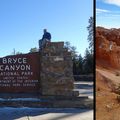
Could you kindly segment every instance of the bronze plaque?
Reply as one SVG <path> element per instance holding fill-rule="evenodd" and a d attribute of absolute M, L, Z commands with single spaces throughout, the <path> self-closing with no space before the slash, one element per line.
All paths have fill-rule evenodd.
<path fill-rule="evenodd" d="M 0 59 L 0 92 L 37 92 L 40 88 L 40 83 L 39 81 L 40 77 L 39 72 L 40 74 L 40 60 L 39 53 L 37 52 L 35 53 L 24 54 L 8 56 L 1 58 Z"/>

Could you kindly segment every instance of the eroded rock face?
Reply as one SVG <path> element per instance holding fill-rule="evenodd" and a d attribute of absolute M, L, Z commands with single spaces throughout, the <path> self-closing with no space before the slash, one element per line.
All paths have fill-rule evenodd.
<path fill-rule="evenodd" d="M 96 30 L 96 60 L 104 63 L 110 66 L 111 67 L 115 68 L 120 69 L 120 29 L 108 29 L 101 27 L 97 27 Z"/>

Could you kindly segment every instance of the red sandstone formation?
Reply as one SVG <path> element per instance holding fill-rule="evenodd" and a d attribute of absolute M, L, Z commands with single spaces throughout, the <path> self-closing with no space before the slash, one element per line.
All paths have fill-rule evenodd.
<path fill-rule="evenodd" d="M 120 119 L 120 115 L 117 113 L 120 113 L 120 104 L 117 100 L 118 94 L 114 93 L 115 88 L 120 85 L 120 29 L 108 29 L 101 27 L 97 27 L 96 30 L 96 119 L 99 120 L 118 120 Z"/>
<path fill-rule="evenodd" d="M 120 29 L 108 29 L 101 27 L 97 27 L 96 30 L 96 57 L 97 63 L 100 62 L 105 63 L 105 64 L 110 66 L 108 67 L 112 67 L 115 68 L 120 69 Z"/>

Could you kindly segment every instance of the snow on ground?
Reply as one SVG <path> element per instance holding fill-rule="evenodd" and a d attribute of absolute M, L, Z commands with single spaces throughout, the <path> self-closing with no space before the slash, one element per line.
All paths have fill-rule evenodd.
<path fill-rule="evenodd" d="M 0 101 L 39 101 L 37 102 L 42 101 L 38 98 L 14 98 L 6 99 L 0 98 Z"/>
<path fill-rule="evenodd" d="M 67 108 L 30 108 L 26 107 L 20 108 L 5 107 L 3 107 L 5 108 L 0 108 L 0 120 L 93 120 L 93 111 L 88 109 L 83 109 Z"/>
<path fill-rule="evenodd" d="M 23 107 L 19 108 L 7 107 L 1 107 L 0 110 L 0 120 L 93 120 L 93 110 L 87 109 L 71 108 L 33 108 Z M 85 95 L 89 96 L 89 98 L 93 99 L 93 82 L 75 82 L 75 90 L 79 91 L 81 96 Z M 14 98 L 13 101 L 16 100 L 23 100 L 38 101 L 38 99 L 36 98 Z M 2 101 L 5 99 L 0 98 L 0 101 Z"/>
<path fill-rule="evenodd" d="M 75 91 L 79 91 L 81 97 L 82 96 L 87 96 L 92 99 L 93 99 L 93 82 L 86 82 L 82 81 L 80 82 L 75 82 L 74 85 L 74 89 Z"/>

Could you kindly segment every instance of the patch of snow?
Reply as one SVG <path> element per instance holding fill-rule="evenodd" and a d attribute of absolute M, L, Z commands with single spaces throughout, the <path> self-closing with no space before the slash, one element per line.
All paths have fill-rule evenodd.
<path fill-rule="evenodd" d="M 57 119 L 68 120 L 93 120 L 93 110 L 88 109 L 84 109 L 68 108 L 32 108 L 26 107 L 20 108 L 4 107 L 2 108 L 0 108 L 0 119 L 3 120 L 27 120 L 27 119 L 31 120 L 35 119 L 36 120 L 48 120 L 52 119 L 57 120 Z"/>
<path fill-rule="evenodd" d="M 88 96 L 88 98 L 93 99 L 95 98 L 92 96 Z"/>
<path fill-rule="evenodd" d="M 0 98 L 0 101 L 41 101 L 41 99 L 35 98 L 14 98 L 8 99 Z M 43 100 L 42 99 L 42 101 L 43 101 Z"/>

